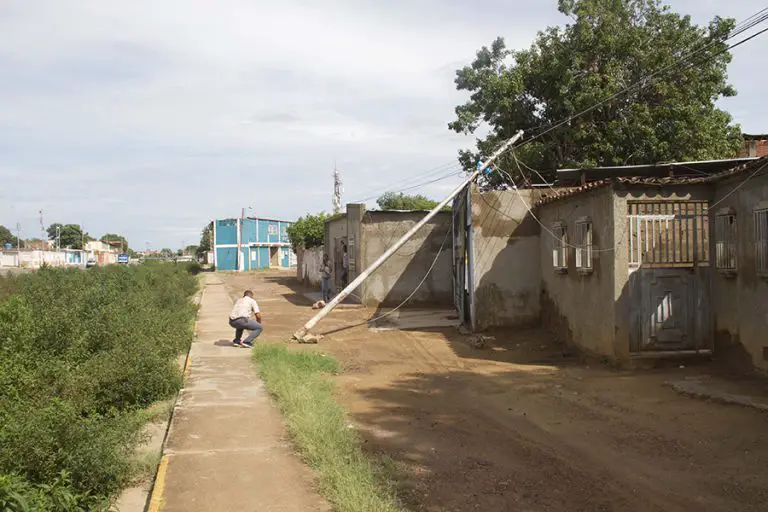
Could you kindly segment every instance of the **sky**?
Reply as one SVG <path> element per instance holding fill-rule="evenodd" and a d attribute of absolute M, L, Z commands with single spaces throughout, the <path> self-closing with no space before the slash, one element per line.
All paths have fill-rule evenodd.
<path fill-rule="evenodd" d="M 134 249 L 174 247 L 198 243 L 202 227 L 212 219 L 238 216 L 244 207 L 249 215 L 292 220 L 301 215 L 331 210 L 334 165 L 343 173 L 343 203 L 364 200 L 372 206 L 379 193 L 446 176 L 455 170 L 457 149 L 471 147 L 475 139 L 448 131 L 454 107 L 468 99 L 453 86 L 454 71 L 472 61 L 477 50 L 502 35 L 511 48 L 529 47 L 538 30 L 567 21 L 556 11 L 557 0 L 322 0 L 217 0 L 0 0 L 0 224 L 14 229 L 20 224 L 23 237 L 40 237 L 40 209 L 46 226 L 54 222 L 82 224 L 93 237 L 110 232 L 124 234 Z M 768 103 L 762 90 L 768 76 L 768 35 L 736 49 L 729 74 L 740 95 L 722 102 L 746 133 L 768 133 Z M 745 19 L 765 6 L 761 0 L 669 0 L 670 6 L 703 24 L 716 15 Z M 408 191 L 440 198 L 460 181 L 457 175 Z"/>

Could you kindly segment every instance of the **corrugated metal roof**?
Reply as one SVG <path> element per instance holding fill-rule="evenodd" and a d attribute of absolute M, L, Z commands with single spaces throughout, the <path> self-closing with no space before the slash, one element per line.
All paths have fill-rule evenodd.
<path fill-rule="evenodd" d="M 607 178 L 602 180 L 590 182 L 582 186 L 557 189 L 551 194 L 546 195 L 537 202 L 536 206 L 548 204 L 563 199 L 615 184 L 655 186 L 676 186 L 702 184 L 715 182 L 747 172 L 765 168 L 768 164 L 768 156 L 763 158 L 755 159 L 732 168 L 712 175 L 689 177 L 644 177 L 640 176 Z"/>

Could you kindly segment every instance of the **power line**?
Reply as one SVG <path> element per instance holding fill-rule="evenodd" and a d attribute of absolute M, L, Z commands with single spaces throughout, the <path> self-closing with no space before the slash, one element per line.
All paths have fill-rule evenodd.
<path fill-rule="evenodd" d="M 439 173 L 444 172 L 455 167 L 457 171 L 461 166 L 454 160 L 432 168 L 425 172 L 410 176 L 406 178 L 392 182 L 382 187 L 368 188 L 365 193 L 370 193 L 376 190 L 391 191 L 390 189 L 394 186 L 409 186 L 421 179 L 433 176 Z M 363 202 L 366 200 L 354 201 L 357 202 Z"/>
<path fill-rule="evenodd" d="M 423 182 L 408 187 L 400 188 L 402 189 L 383 191 L 388 192 L 399 193 L 418 188 L 447 179 L 453 177 L 458 176 L 463 169 L 462 168 L 458 168 L 445 175 Z M 381 193 L 362 199 L 356 202 L 360 203 L 364 203 L 367 201 L 380 197 Z"/>

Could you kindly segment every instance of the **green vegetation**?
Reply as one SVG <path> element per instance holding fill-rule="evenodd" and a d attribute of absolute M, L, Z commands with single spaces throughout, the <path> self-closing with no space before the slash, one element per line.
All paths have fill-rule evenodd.
<path fill-rule="evenodd" d="M 107 243 L 111 243 L 120 242 L 121 251 L 124 252 L 128 251 L 129 247 L 128 240 L 123 236 L 118 234 L 112 233 L 108 233 L 103 235 L 100 239 L 101 242 Z"/>
<path fill-rule="evenodd" d="M 322 212 L 315 215 L 306 214 L 308 215 L 301 217 L 287 228 L 287 232 L 289 239 L 294 251 L 299 247 L 303 247 L 307 249 L 324 245 L 325 226 L 324 228 L 325 221 L 331 218 L 328 214 Z"/>
<path fill-rule="evenodd" d="M 363 453 L 359 436 L 354 429 L 348 427 L 342 407 L 333 398 L 333 384 L 328 376 L 340 372 L 338 361 L 328 356 L 319 353 L 292 351 L 281 345 L 256 345 L 253 354 L 266 387 L 276 398 L 285 418 L 287 427 L 300 453 L 309 465 L 317 471 L 320 491 L 339 512 L 383 512 L 400 510 L 394 495 L 394 485 L 382 467 L 377 465 Z"/>
<path fill-rule="evenodd" d="M 201 233 L 201 238 L 199 243 L 196 249 L 196 255 L 199 257 L 207 252 L 212 250 L 213 238 L 213 222 L 207 224 L 204 228 Z"/>
<path fill-rule="evenodd" d="M 94 240 L 89 234 L 84 232 L 81 226 L 77 224 L 70 224 L 52 223 L 47 229 L 48 240 L 56 241 L 59 246 L 63 248 L 83 249 L 86 242 Z"/>
<path fill-rule="evenodd" d="M 5 244 L 9 243 L 16 247 L 17 245 L 17 239 L 6 226 L 0 225 L 0 248 L 4 246 Z"/>
<path fill-rule="evenodd" d="M 516 156 L 551 179 L 557 168 L 636 164 L 734 157 L 739 147 L 740 131 L 728 113 L 716 108 L 716 100 L 737 94 L 727 82 L 727 64 L 732 60 L 724 39 L 735 23 L 730 19 L 715 18 L 705 29 L 692 23 L 689 16 L 681 16 L 655 0 L 559 0 L 559 11 L 572 19 L 566 27 L 550 27 L 539 34 L 530 49 L 509 50 L 501 37 L 480 50 L 474 63 L 457 71 L 456 89 L 471 93 L 470 100 L 456 108 L 456 120 L 448 126 L 458 133 L 472 133 L 483 123 L 489 123 L 490 135 L 478 141 L 477 152 L 462 151 L 459 157 L 466 170 L 474 170 L 477 161 L 490 154 L 499 143 L 522 128 L 529 138 L 615 94 L 668 65 L 672 69 L 619 96 L 519 149 Z M 518 176 L 524 174 L 510 153 L 497 161 L 498 167 Z M 680 64 L 679 58 L 692 50 L 701 50 L 690 63 Z M 490 185 L 499 185 L 502 178 L 493 172 Z"/>
<path fill-rule="evenodd" d="M 41 511 L 105 510 L 110 500 L 143 471 L 148 462 L 134 459 L 134 449 L 142 437 L 142 428 L 150 414 L 146 410 L 152 403 L 172 397 L 182 384 L 176 357 L 190 345 L 196 308 L 189 300 L 198 283 L 185 266 L 159 263 L 134 266 L 108 266 L 85 271 L 74 269 L 46 269 L 8 281 L 6 298 L 0 297 L 0 486 L 0 510 Z"/>
<path fill-rule="evenodd" d="M 402 193 L 387 192 L 377 199 L 377 203 L 380 209 L 385 210 L 431 210 L 436 207 L 439 203 L 422 195 L 406 195 Z M 450 206 L 444 209 L 449 210 Z"/>

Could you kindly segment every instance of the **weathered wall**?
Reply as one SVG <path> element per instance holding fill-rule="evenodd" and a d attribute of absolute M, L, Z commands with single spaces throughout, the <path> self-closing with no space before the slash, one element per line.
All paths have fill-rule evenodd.
<path fill-rule="evenodd" d="M 332 289 L 335 293 L 341 290 L 341 259 L 337 248 L 342 241 L 346 241 L 347 237 L 347 216 L 344 214 L 326 222 L 325 227 L 325 242 L 324 247 L 329 256 L 332 273 Z"/>
<path fill-rule="evenodd" d="M 541 192 L 534 190 L 480 192 L 474 189 L 471 198 L 473 232 L 476 328 L 483 329 L 494 326 L 514 326 L 535 324 L 539 321 L 541 281 L 540 236 L 540 226 L 530 214 L 529 209 L 539 198 Z"/>
<path fill-rule="evenodd" d="M 754 209 L 768 207 L 768 172 L 763 171 L 745 183 L 744 175 L 716 184 L 714 202 L 722 201 L 711 211 L 711 229 L 714 234 L 714 219 L 716 212 L 724 208 L 731 208 L 736 215 L 737 231 L 737 270 L 735 276 L 729 276 L 713 271 L 713 304 L 716 339 L 715 358 L 726 358 L 739 365 L 756 367 L 764 371 L 768 371 L 768 287 L 768 278 L 756 274 Z M 715 254 L 715 241 L 712 235 L 710 253 Z"/>
<path fill-rule="evenodd" d="M 370 306 L 383 305 L 397 305 L 412 293 L 434 261 L 442 245 L 442 250 L 434 267 L 424 283 L 411 300 L 409 304 L 451 305 L 453 300 L 451 232 L 451 213 L 441 211 L 375 272 L 366 281 L 361 287 L 360 293 L 363 303 Z M 361 225 L 360 262 L 361 269 L 369 266 L 395 242 L 425 216 L 427 212 L 386 212 L 370 211 L 364 214 Z"/>
<path fill-rule="evenodd" d="M 550 328 L 560 340 L 574 344 L 588 355 L 621 358 L 627 352 L 617 350 L 614 341 L 615 312 L 614 275 L 614 251 L 605 251 L 615 244 L 614 219 L 614 198 L 612 188 L 606 187 L 539 206 L 535 212 L 546 229 L 542 228 L 540 248 L 542 322 L 545 328 Z M 575 266 L 575 253 L 572 247 L 567 250 L 567 272 L 561 273 L 553 268 L 553 251 L 555 239 L 551 231 L 554 222 L 565 222 L 570 244 L 574 238 L 576 218 L 589 217 L 593 224 L 593 273 L 586 275 L 579 274 Z"/>
<path fill-rule="evenodd" d="M 321 275 L 320 271 L 325 247 L 321 246 L 308 249 L 301 247 L 297 248 L 296 259 L 297 257 L 297 278 L 303 283 L 307 285 L 316 287 L 320 286 L 321 279 Z"/>

